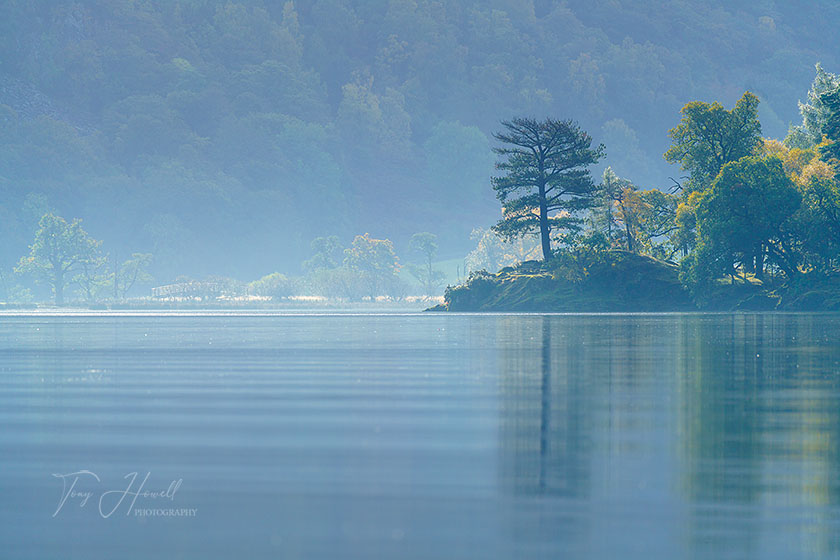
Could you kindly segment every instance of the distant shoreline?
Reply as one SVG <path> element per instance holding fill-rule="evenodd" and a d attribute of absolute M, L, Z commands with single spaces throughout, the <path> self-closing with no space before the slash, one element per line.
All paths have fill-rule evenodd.
<path fill-rule="evenodd" d="M 292 303 L 282 302 L 276 303 L 232 304 L 203 302 L 155 303 L 141 303 L 84 305 L 72 304 L 60 306 L 41 304 L 0 304 L 0 314 L 41 314 L 46 315 L 55 314 L 92 313 L 151 312 L 235 312 L 242 311 L 253 312 L 320 311 L 328 312 L 333 311 L 423 311 L 429 307 L 430 301 L 412 302 L 342 302 L 337 301 L 325 303 Z"/>

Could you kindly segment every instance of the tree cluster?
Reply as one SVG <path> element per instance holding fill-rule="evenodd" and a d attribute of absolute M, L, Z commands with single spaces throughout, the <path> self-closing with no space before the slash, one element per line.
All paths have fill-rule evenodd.
<path fill-rule="evenodd" d="M 275 272 L 248 283 L 224 276 L 211 275 L 200 281 L 185 275 L 176 276 L 174 283 L 152 288 L 155 297 L 199 298 L 203 301 L 220 297 L 246 300 L 252 296 L 275 301 L 294 296 L 319 296 L 331 299 L 354 300 L 375 300 L 381 296 L 397 301 L 412 293 L 433 297 L 441 292 L 446 275 L 437 266 L 437 236 L 427 231 L 412 235 L 408 248 L 413 257 L 405 266 L 418 283 L 413 286 L 400 274 L 401 266 L 391 240 L 373 238 L 367 233 L 356 236 L 346 248 L 337 236 L 317 237 L 310 244 L 311 256 L 301 264 L 305 275 L 295 276 Z M 134 253 L 121 264 L 113 255 L 102 253 L 102 242 L 94 239 L 83 229 L 79 218 L 69 222 L 49 211 L 41 217 L 29 254 L 21 258 L 14 271 L 20 281 L 30 279 L 49 288 L 55 305 L 63 305 L 69 300 L 86 304 L 123 302 L 135 287 L 149 288 L 154 279 L 148 271 L 154 258 L 149 253 Z M 17 284 L 10 284 L 12 277 L 3 274 L 0 278 L 0 302 L 28 303 L 34 299 L 31 292 Z M 134 295 L 146 299 L 148 292 L 140 295 L 135 289 Z M 67 294 L 70 288 L 75 290 L 69 299 Z"/>
<path fill-rule="evenodd" d="M 502 122 L 503 131 L 494 136 L 503 145 L 495 150 L 500 157 L 493 186 L 503 207 L 503 218 L 493 229 L 506 240 L 534 233 L 541 239 L 543 259 L 565 258 L 602 249 L 617 248 L 666 260 L 681 259 L 683 281 L 701 304 L 723 281 L 748 283 L 783 282 L 792 285 L 803 280 L 840 275 L 840 184 L 838 177 L 840 147 L 840 79 L 817 66 L 817 74 L 806 104 L 799 104 L 804 124 L 792 128 L 784 141 L 763 138 L 758 117 L 759 98 L 747 91 L 729 111 L 719 103 L 693 102 L 683 106 L 681 122 L 669 131 L 671 146 L 663 157 L 673 163 L 678 163 L 686 176 L 667 192 L 659 189 L 642 190 L 607 168 L 599 186 L 591 180 L 588 168 L 602 155 L 603 147 L 592 149 L 590 137 L 570 121 L 519 119 Z"/>
<path fill-rule="evenodd" d="M 33 277 L 36 283 L 47 285 L 51 290 L 56 305 L 64 305 L 67 286 L 74 286 L 84 301 L 90 303 L 107 299 L 118 301 L 124 299 L 135 285 L 146 284 L 154 280 L 148 272 L 153 256 L 147 253 L 135 253 L 127 260 L 121 263 L 116 258 L 101 251 L 102 242 L 94 239 L 82 228 L 81 220 L 76 219 L 68 223 L 65 219 L 50 212 L 40 218 L 34 240 L 28 255 L 21 258 L 15 270 L 18 275 Z M 4 301 L 12 299 L 28 299 L 32 296 L 27 293 L 25 297 L 12 296 L 7 289 Z"/>

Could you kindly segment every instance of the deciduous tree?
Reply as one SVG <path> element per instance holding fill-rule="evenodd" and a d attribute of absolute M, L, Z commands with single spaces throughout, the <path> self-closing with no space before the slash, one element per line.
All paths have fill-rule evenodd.
<path fill-rule="evenodd" d="M 42 217 L 28 256 L 22 258 L 15 270 L 20 273 L 32 273 L 37 281 L 49 284 L 52 288 L 56 305 L 62 305 L 64 301 L 64 289 L 75 273 L 81 269 L 83 264 L 89 264 L 97 258 L 100 242 L 91 238 L 81 226 L 81 220 L 76 219 L 69 223 L 61 217 L 48 212 Z"/>
<path fill-rule="evenodd" d="M 747 91 L 731 110 L 726 110 L 719 102 L 710 103 L 696 101 L 690 102 L 681 109 L 682 119 L 679 125 L 669 131 L 673 146 L 664 154 L 665 159 L 672 163 L 679 163 L 682 169 L 690 174 L 688 185 L 690 190 L 706 190 L 725 164 L 753 154 L 761 144 L 761 128 L 757 113 L 759 98 Z"/>
<path fill-rule="evenodd" d="M 622 245 L 631 252 L 646 252 L 658 257 L 669 258 L 677 251 L 665 249 L 663 239 L 677 229 L 676 219 L 677 196 L 654 189 L 641 191 L 627 179 L 620 178 L 608 167 L 604 173 L 602 182 L 599 186 L 599 206 L 593 209 L 595 221 L 598 230 L 604 233 L 607 241 L 613 245 Z"/>
<path fill-rule="evenodd" d="M 249 294 L 276 299 L 287 297 L 293 294 L 295 290 L 293 281 L 283 274 L 274 272 L 248 284 L 247 289 Z"/>
<path fill-rule="evenodd" d="M 791 277 L 797 276 L 799 262 L 794 240 L 785 226 L 801 205 L 801 196 L 785 172 L 780 159 L 751 156 L 726 164 L 708 191 L 702 194 L 697 206 L 698 250 L 695 255 L 696 265 L 705 270 L 707 274 L 733 274 L 735 262 L 741 262 L 744 271 L 755 271 L 759 276 L 763 269 L 765 257 Z"/>
<path fill-rule="evenodd" d="M 348 268 L 358 274 L 362 279 L 367 288 L 367 293 L 372 299 L 376 296 L 387 293 L 395 282 L 399 268 L 398 260 L 392 242 L 387 239 L 374 239 L 367 232 L 363 235 L 357 235 L 349 248 L 344 251 L 345 256 L 344 263 Z"/>

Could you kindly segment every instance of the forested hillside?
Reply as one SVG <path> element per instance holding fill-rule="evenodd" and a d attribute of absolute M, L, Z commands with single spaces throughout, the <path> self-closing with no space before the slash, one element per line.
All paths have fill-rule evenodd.
<path fill-rule="evenodd" d="M 499 206 L 488 183 L 492 170 L 491 134 L 501 119 L 522 115 L 576 119 L 607 150 L 602 165 L 646 188 L 667 188 L 679 172 L 662 160 L 678 110 L 691 99 L 718 100 L 730 107 L 747 89 L 758 95 L 764 135 L 779 138 L 801 120 L 797 106 L 813 79 L 815 62 L 834 72 L 840 67 L 836 45 L 840 6 L 835 2 L 674 2 L 506 0 L 451 1 L 397 0 L 325 0 L 292 2 L 183 0 L 97 0 L 70 2 L 1 0 L 0 11 L 0 265 L 7 273 L 28 248 L 40 217 L 47 209 L 82 221 L 110 254 L 153 253 L 155 275 L 161 282 L 180 274 L 220 274 L 249 278 L 280 269 L 294 271 L 309 254 L 310 239 L 335 234 L 347 242 L 360 232 L 391 239 L 402 249 L 415 231 L 437 233 L 443 257 L 464 255 L 472 245 L 470 230 L 498 220 Z"/>

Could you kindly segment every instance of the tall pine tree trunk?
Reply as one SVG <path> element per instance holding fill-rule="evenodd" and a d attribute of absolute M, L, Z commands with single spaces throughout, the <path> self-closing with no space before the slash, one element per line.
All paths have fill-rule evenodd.
<path fill-rule="evenodd" d="M 543 257 L 544 261 L 549 260 L 552 256 L 550 243 L 548 214 L 545 188 L 545 184 L 539 184 L 539 222 Z"/>

